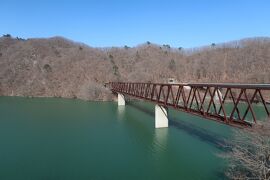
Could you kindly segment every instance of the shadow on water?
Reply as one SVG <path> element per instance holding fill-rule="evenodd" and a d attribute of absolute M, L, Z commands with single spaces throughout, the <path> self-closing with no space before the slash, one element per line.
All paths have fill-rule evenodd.
<path fill-rule="evenodd" d="M 228 148 L 229 146 L 228 142 L 221 136 L 217 134 L 206 130 L 199 127 L 196 127 L 192 124 L 184 121 L 180 121 L 172 118 L 169 118 L 169 126 L 172 126 L 179 130 L 184 131 L 190 135 L 200 140 L 210 144 L 223 151 L 229 151 L 230 149 Z M 155 115 L 154 111 L 149 109 L 146 107 L 141 106 L 133 102 L 128 102 L 127 104 L 134 108 L 135 108 L 153 117 L 155 116 Z"/>
<path fill-rule="evenodd" d="M 141 111 L 153 117 L 155 117 L 155 115 L 154 111 L 149 109 L 146 107 L 141 106 L 131 101 L 127 101 L 129 102 L 126 102 L 126 104 L 132 106 L 130 107 L 136 108 L 136 109 Z"/>
<path fill-rule="evenodd" d="M 225 171 L 226 173 L 226 169 L 221 169 L 219 170 L 214 173 L 216 175 L 214 176 L 218 178 L 216 179 L 229 180 L 229 177 L 227 177 Z"/>
<path fill-rule="evenodd" d="M 224 139 L 224 138 L 219 135 L 210 132 L 198 127 L 196 127 L 193 125 L 189 123 L 181 121 L 182 122 L 178 121 L 171 119 L 169 121 L 169 125 L 174 127 L 180 130 L 182 130 L 189 134 L 190 135 L 199 139 L 202 141 L 206 142 L 213 145 L 217 148 L 224 151 L 226 150 L 230 150 L 228 148 L 228 144 Z"/>

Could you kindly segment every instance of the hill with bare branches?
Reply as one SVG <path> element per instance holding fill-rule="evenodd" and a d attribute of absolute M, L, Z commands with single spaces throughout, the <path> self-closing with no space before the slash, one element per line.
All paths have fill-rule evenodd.
<path fill-rule="evenodd" d="M 204 47 L 192 49 L 172 48 L 168 45 L 157 45 L 149 42 L 132 48 L 128 47 L 94 48 L 59 37 L 55 37 L 46 39 L 29 39 L 13 38 L 6 35 L 0 38 L 0 95 L 5 96 L 38 96 L 55 97 L 78 98 L 88 100 L 108 100 L 112 99 L 111 93 L 103 86 L 105 82 L 113 81 L 166 82 L 169 77 L 175 78 L 180 82 L 230 82 L 253 83 L 270 83 L 270 38 L 252 38 L 221 44 L 213 44 Z"/>

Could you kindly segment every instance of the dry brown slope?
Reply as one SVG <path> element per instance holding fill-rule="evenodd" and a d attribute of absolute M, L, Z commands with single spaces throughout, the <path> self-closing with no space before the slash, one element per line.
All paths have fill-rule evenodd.
<path fill-rule="evenodd" d="M 44 39 L 31 39 L 25 40 L 2 37 L 0 40 L 0 95 L 33 96 L 50 96 L 74 98 L 79 98 L 89 100 L 107 100 L 112 98 L 110 92 L 103 87 L 104 83 L 110 81 L 142 81 L 165 82 L 168 77 L 174 77 L 183 82 L 235 82 L 258 83 L 270 83 L 270 42 L 269 38 L 256 38 L 244 40 L 223 44 L 190 50 L 180 50 L 171 48 L 167 46 L 161 46 L 153 44 L 145 44 L 132 48 L 94 48 L 59 37 Z"/>

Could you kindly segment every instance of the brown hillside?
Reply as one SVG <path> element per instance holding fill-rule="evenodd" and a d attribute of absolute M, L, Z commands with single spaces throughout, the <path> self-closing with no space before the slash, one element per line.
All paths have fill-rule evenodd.
<path fill-rule="evenodd" d="M 270 83 L 270 38 L 255 38 L 242 40 L 223 44 L 213 45 L 206 47 L 194 49 L 176 49 L 172 48 L 167 45 L 144 44 L 133 48 L 126 47 L 120 48 L 92 48 L 83 44 L 76 43 L 60 37 L 56 37 L 47 39 L 16 39 L 9 37 L 0 37 L 0 95 L 11 96 L 51 96 L 73 98 L 79 98 L 87 100 L 108 100 L 112 98 L 111 93 L 103 87 L 104 83 L 110 81 L 138 81 L 166 82 L 169 77 L 175 77 L 181 82 L 230 82 L 253 83 Z"/>

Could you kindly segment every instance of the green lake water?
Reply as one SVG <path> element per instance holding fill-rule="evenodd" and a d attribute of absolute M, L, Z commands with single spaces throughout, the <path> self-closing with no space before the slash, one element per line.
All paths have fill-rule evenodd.
<path fill-rule="evenodd" d="M 222 144 L 231 138 L 234 128 L 175 110 L 169 109 L 169 128 L 154 129 L 154 104 L 143 102 L 131 102 L 124 107 L 118 107 L 116 102 L 87 102 L 79 100 L 48 98 L 36 98 L 0 97 L 0 180 L 16 179 L 20 180 L 53 179 L 57 180 L 64 179 L 94 179 L 98 180 L 109 179 L 123 180 L 142 179 L 181 179 L 185 180 L 192 179 L 224 179 L 224 172 L 227 163 L 217 155 L 224 151 Z M 260 111 L 261 107 L 256 111 Z"/>

